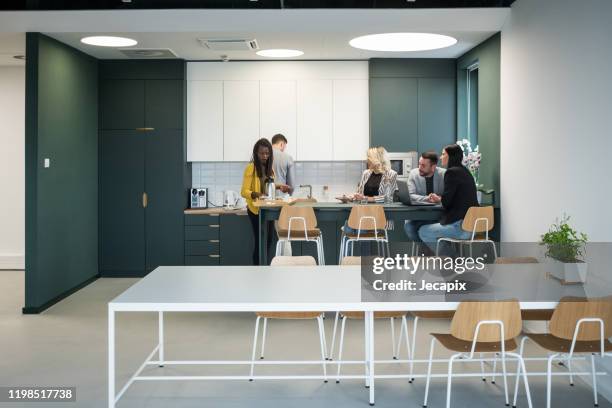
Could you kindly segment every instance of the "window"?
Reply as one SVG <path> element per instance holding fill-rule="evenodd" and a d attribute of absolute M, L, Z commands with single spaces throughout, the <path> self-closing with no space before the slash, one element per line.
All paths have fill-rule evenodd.
<path fill-rule="evenodd" d="M 478 145 L 478 72 L 479 67 L 478 63 L 474 63 L 466 68 L 466 82 L 467 86 L 466 93 L 466 111 L 467 115 L 466 120 L 466 127 L 467 133 L 466 137 L 470 142 L 472 146 Z"/>

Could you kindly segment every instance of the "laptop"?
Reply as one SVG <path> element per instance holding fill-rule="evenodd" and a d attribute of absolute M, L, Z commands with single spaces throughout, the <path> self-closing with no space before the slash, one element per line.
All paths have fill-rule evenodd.
<path fill-rule="evenodd" d="M 398 189 L 398 197 L 401 203 L 406 205 L 419 206 L 438 206 L 441 204 L 426 202 L 421 202 L 415 201 L 414 203 L 411 199 L 409 191 L 408 184 L 406 181 L 399 180 L 397 181 Z"/>

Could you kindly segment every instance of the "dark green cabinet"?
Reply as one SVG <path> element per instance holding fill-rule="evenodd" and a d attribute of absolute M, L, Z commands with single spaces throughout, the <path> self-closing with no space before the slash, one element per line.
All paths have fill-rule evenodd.
<path fill-rule="evenodd" d="M 145 107 L 143 100 L 145 93 L 145 81 L 141 80 L 103 80 L 100 81 L 100 123 L 101 129 L 111 129 L 134 130 L 138 128 L 144 127 L 145 119 Z"/>
<path fill-rule="evenodd" d="M 370 115 L 371 137 L 370 144 L 374 146 L 381 145 L 391 152 L 422 151 L 433 150 L 439 152 L 442 147 L 456 140 L 456 76 L 455 61 L 448 59 L 372 59 L 370 63 Z"/>
<path fill-rule="evenodd" d="M 145 183 L 144 187 L 147 197 L 145 232 L 147 254 L 146 261 L 147 270 L 151 270 L 160 265 L 181 265 L 183 261 L 183 211 L 185 204 L 185 191 L 181 182 L 184 170 L 183 153 L 183 130 L 157 129 L 144 133 L 145 142 Z"/>
<path fill-rule="evenodd" d="M 144 190 L 144 144 L 145 140 L 141 133 L 134 130 L 109 130 L 100 132 L 101 150 L 101 166 L 100 195 L 101 202 L 100 215 L 100 245 L 100 269 L 105 272 L 132 275 L 142 273 L 145 262 L 145 243 L 143 237 L 143 233 L 145 226 L 145 214 L 142 204 L 142 197 Z"/>
<path fill-rule="evenodd" d="M 101 63 L 100 76 L 100 187 L 100 271 L 102 275 L 123 276 L 141 276 L 161 265 L 184 265 L 184 220 L 183 213 L 186 203 L 186 174 L 189 170 L 185 160 L 183 121 L 184 80 L 176 78 L 152 78 L 147 72 L 150 62 L 138 64 L 126 63 L 126 78 L 120 77 L 122 63 Z M 143 71 L 142 79 L 138 79 L 135 70 L 137 66 Z"/>
<path fill-rule="evenodd" d="M 224 215 L 220 217 L 220 245 L 221 265 L 252 265 L 252 255 L 254 247 L 254 239 L 250 222 L 247 215 Z"/>
<path fill-rule="evenodd" d="M 370 83 L 371 146 L 384 146 L 389 152 L 403 152 L 417 149 L 418 143 L 418 80 L 414 78 L 371 78 Z"/>
<path fill-rule="evenodd" d="M 420 78 L 418 81 L 418 147 L 417 151 L 421 152 L 432 150 L 440 153 L 443 147 L 456 141 L 456 87 L 455 80 L 451 78 Z"/>

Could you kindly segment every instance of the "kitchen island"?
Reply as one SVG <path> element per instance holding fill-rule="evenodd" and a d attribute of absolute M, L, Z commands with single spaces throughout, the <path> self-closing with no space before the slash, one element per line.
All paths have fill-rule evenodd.
<path fill-rule="evenodd" d="M 322 229 L 326 264 L 337 264 L 341 233 L 340 228 L 346 221 L 352 208 L 357 203 L 323 202 L 306 202 L 298 201 L 290 204 L 296 206 L 312 206 L 317 218 L 319 228 Z M 442 208 L 438 206 L 408 206 L 398 202 L 386 204 L 379 204 L 384 207 L 388 225 L 390 245 L 392 254 L 396 253 L 407 245 L 403 227 L 405 220 L 438 220 L 442 212 Z M 259 257 L 261 265 L 268 265 L 274 253 L 274 248 L 276 237 L 269 237 L 269 223 L 278 219 L 281 207 L 277 204 L 267 206 L 262 202 L 259 206 Z M 316 257 L 315 244 L 307 243 L 292 243 L 292 249 L 293 255 L 312 255 Z M 499 240 L 500 233 L 498 227 L 500 220 L 500 209 L 495 207 L 495 227 L 490 235 L 495 241 Z"/>

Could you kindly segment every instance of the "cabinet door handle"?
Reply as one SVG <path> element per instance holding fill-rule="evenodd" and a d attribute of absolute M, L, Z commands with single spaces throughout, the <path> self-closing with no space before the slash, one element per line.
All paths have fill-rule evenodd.
<path fill-rule="evenodd" d="M 143 192 L 142 197 L 142 204 L 143 208 L 147 208 L 148 204 L 148 196 L 146 192 Z"/>
<path fill-rule="evenodd" d="M 216 239 L 211 239 L 213 240 L 209 240 L 209 242 L 214 243 L 219 243 L 220 241 Z"/>
<path fill-rule="evenodd" d="M 221 226 L 218 224 L 212 224 L 210 225 L 209 226 L 209 227 L 214 228 L 218 228 Z"/>
<path fill-rule="evenodd" d="M 217 254 L 212 254 L 210 255 L 209 256 L 209 257 L 214 258 L 218 258 L 221 256 Z"/>
<path fill-rule="evenodd" d="M 144 132 L 156 130 L 154 128 L 150 127 L 139 127 L 134 130 Z"/>

